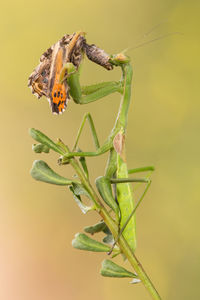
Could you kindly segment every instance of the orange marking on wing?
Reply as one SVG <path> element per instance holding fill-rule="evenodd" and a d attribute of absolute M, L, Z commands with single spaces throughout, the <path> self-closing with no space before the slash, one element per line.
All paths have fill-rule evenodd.
<path fill-rule="evenodd" d="M 52 97 L 53 103 L 54 103 L 58 105 L 59 103 L 64 105 L 64 103 L 66 100 L 67 96 L 64 84 L 56 83 L 55 82 L 52 90 Z"/>
<path fill-rule="evenodd" d="M 65 107 L 65 105 L 67 97 L 66 88 L 64 83 L 60 83 L 59 81 L 60 77 L 60 73 L 63 67 L 63 52 L 62 48 L 58 51 L 56 59 L 55 72 L 55 76 L 54 83 L 51 94 L 53 103 L 55 103 L 58 107 L 59 112 L 63 112 L 62 111 Z"/>

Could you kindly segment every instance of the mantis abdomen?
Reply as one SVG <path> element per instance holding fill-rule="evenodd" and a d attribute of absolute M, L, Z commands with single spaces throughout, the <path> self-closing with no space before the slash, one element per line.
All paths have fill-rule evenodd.
<path fill-rule="evenodd" d="M 127 220 L 131 214 L 134 209 L 134 202 L 132 189 L 130 183 L 117 183 L 117 199 L 119 206 L 121 214 L 120 223 L 120 230 L 122 230 L 123 226 L 125 225 L 124 229 L 122 234 L 132 250 L 134 251 L 136 247 L 136 232 L 135 215 L 131 218 L 127 225 L 126 225 L 125 224 Z M 120 178 L 128 178 L 128 174 L 127 165 L 123 158 L 118 154 L 117 155 L 117 179 L 120 180 Z"/>

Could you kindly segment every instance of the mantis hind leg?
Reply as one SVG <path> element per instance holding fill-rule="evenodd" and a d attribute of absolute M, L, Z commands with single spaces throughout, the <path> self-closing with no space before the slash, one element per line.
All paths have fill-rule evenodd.
<path fill-rule="evenodd" d="M 141 203 L 149 188 L 151 184 L 151 180 L 147 179 L 128 179 L 127 181 L 127 178 L 121 178 L 119 179 L 111 179 L 111 182 L 115 184 L 118 184 L 126 182 L 146 182 L 147 184 L 144 190 L 144 191 L 140 197 L 134 208 L 131 213 L 128 217 L 126 221 L 123 225 L 122 227 L 119 231 L 119 233 L 113 244 L 111 249 L 109 253 L 107 254 L 111 254 L 120 237 L 123 233 L 125 229 L 129 223 L 131 219 L 134 215 L 137 209 Z"/>
<path fill-rule="evenodd" d="M 97 135 L 97 134 L 92 117 L 90 113 L 86 113 L 84 116 L 79 129 L 77 135 L 73 148 L 72 152 L 73 150 L 74 152 L 76 148 L 81 134 L 86 121 L 87 119 L 91 130 L 92 135 L 96 149 L 99 149 L 100 147 L 99 141 Z"/>
<path fill-rule="evenodd" d="M 80 157 L 92 157 L 101 155 L 109 151 L 112 147 L 112 141 L 113 140 L 109 139 L 100 147 L 97 135 L 92 118 L 90 114 L 86 114 L 84 117 L 78 132 L 76 140 L 72 152 L 65 153 L 62 157 L 60 163 L 63 164 L 68 163 L 68 159 L 71 157 L 79 156 Z M 88 152 L 79 152 L 81 151 L 76 152 L 75 149 L 77 146 L 81 133 L 85 123 L 86 119 L 88 119 L 92 133 L 92 134 L 96 148 L 96 151 Z"/>
<path fill-rule="evenodd" d="M 133 210 L 127 219 L 125 223 L 121 229 L 120 230 L 118 238 L 121 236 L 119 235 L 121 235 L 128 224 L 131 218 L 132 218 L 136 211 L 139 206 L 144 198 L 144 197 L 146 194 L 151 184 L 151 180 L 149 180 L 148 179 L 147 184 L 144 190 L 144 191 L 140 197 Z M 140 181 L 143 182 L 145 181 Z M 132 180 L 131 182 L 133 182 Z"/>
<path fill-rule="evenodd" d="M 128 174 L 140 173 L 143 172 L 150 171 L 154 171 L 155 170 L 154 166 L 148 166 L 144 167 L 131 169 L 128 170 Z"/>

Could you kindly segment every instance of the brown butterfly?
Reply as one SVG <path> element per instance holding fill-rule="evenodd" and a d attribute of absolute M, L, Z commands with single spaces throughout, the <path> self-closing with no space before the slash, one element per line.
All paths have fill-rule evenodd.
<path fill-rule="evenodd" d="M 55 44 L 52 46 L 41 56 L 39 65 L 35 69 L 30 76 L 28 80 L 28 85 L 31 89 L 33 94 L 40 98 L 44 95 L 48 99 L 53 113 L 60 114 L 65 110 L 67 103 L 69 99 L 69 89 L 66 80 L 60 84 L 60 74 L 63 67 L 67 62 L 72 62 L 76 66 L 77 70 L 83 58 L 83 45 L 85 41 L 84 34 L 80 32 L 69 35 L 67 34 Z"/>
<path fill-rule="evenodd" d="M 67 103 L 70 98 L 69 93 L 69 87 L 65 79 L 61 84 L 60 79 L 60 75 L 64 65 L 68 62 L 70 62 L 74 64 L 77 70 L 79 67 L 85 53 L 90 60 L 102 66 L 108 70 L 112 70 L 113 66 L 110 62 L 110 56 L 101 49 L 94 45 L 95 44 L 90 45 L 86 44 L 85 35 L 83 32 L 78 32 L 71 35 L 66 34 L 56 43 L 47 50 L 40 58 L 40 63 L 35 69 L 29 77 L 28 81 L 28 85 L 31 89 L 32 93 L 36 95 L 39 100 L 42 96 L 46 96 L 50 104 L 52 112 L 56 114 L 61 114 L 65 110 Z"/>

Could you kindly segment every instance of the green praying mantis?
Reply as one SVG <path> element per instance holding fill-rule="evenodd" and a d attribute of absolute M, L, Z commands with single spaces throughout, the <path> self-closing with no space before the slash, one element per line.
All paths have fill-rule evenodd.
<path fill-rule="evenodd" d="M 70 186 L 73 193 L 80 203 L 80 194 L 88 195 L 94 202 L 92 209 L 97 210 L 103 219 L 98 225 L 103 227 L 102 231 L 106 233 L 105 226 L 111 232 L 114 240 L 111 247 L 105 248 L 109 254 L 114 253 L 113 257 L 121 252 L 126 257 L 134 268 L 137 274 L 132 273 L 132 277 L 140 279 L 148 290 L 154 299 L 161 299 L 158 293 L 135 256 L 136 242 L 136 226 L 135 213 L 151 184 L 149 177 L 154 168 L 152 166 L 133 169 L 128 169 L 125 151 L 125 140 L 128 118 L 128 114 L 131 98 L 131 88 L 133 71 L 131 65 L 130 58 L 122 53 L 109 56 L 109 62 L 112 66 L 121 68 L 122 75 L 119 81 L 104 82 L 97 84 L 84 87 L 81 87 L 79 79 L 80 73 L 72 62 L 67 62 L 63 67 L 59 79 L 60 83 L 68 83 L 70 96 L 76 104 L 89 104 L 113 93 L 119 93 L 121 96 L 121 101 L 117 117 L 114 126 L 105 142 L 100 146 L 93 120 L 90 113 L 85 114 L 81 124 L 73 147 L 71 151 L 60 139 L 58 143 L 55 143 L 39 131 L 34 129 L 30 131 L 32 137 L 46 147 L 55 151 L 60 154 L 59 165 L 71 164 L 81 181 L 66 179 L 56 174 L 47 166 L 43 164 L 44 170 L 36 162 L 31 172 L 32 175 L 35 179 L 53 183 L 45 174 L 46 171 L 49 177 L 55 177 L 57 184 Z M 97 178 L 95 183 L 100 196 L 111 212 L 104 206 L 98 196 L 89 182 L 88 171 L 85 158 L 102 155 L 107 152 L 109 153 L 108 159 L 104 175 Z M 89 123 L 96 150 L 88 152 L 81 151 L 78 146 L 79 140 L 86 121 Z M 131 183 L 145 183 L 145 189 L 136 204 Z M 149 172 L 145 178 L 130 178 L 129 175 L 140 172 Z M 101 231 L 98 226 L 93 226 L 86 232 L 95 233 Z M 36 144 L 34 151 L 39 152 L 45 152 L 44 149 L 39 151 Z M 78 156 L 81 166 L 76 159 Z M 88 250 L 89 246 L 85 248 L 78 248 Z M 109 271 L 113 268 L 107 266 Z M 78 238 L 74 243 L 76 246 Z"/>
<path fill-rule="evenodd" d="M 135 212 L 145 195 L 150 185 L 151 181 L 147 178 L 141 179 L 136 179 L 128 178 L 128 174 L 132 174 L 138 172 L 151 171 L 155 168 L 149 167 L 137 169 L 128 169 L 125 156 L 125 135 L 127 124 L 128 113 L 131 96 L 132 68 L 129 58 L 123 54 L 119 54 L 114 56 L 111 56 L 110 61 L 113 65 L 121 67 L 122 73 L 122 77 L 120 81 L 102 82 L 101 84 L 86 86 L 88 87 L 81 88 L 79 80 L 79 73 L 71 62 L 65 65 L 61 74 L 60 81 L 66 80 L 70 88 L 70 94 L 73 100 L 78 104 L 87 104 L 100 99 L 112 93 L 117 92 L 122 95 L 122 99 L 115 124 L 108 138 L 101 147 L 100 146 L 92 117 L 89 113 L 85 115 L 82 122 L 72 151 L 64 155 L 60 161 L 61 164 L 65 164 L 69 158 L 77 156 L 80 157 L 92 157 L 101 155 L 109 151 L 109 157 L 104 176 L 98 177 L 96 180 L 96 186 L 104 202 L 114 211 L 119 227 L 119 237 L 122 233 L 132 250 L 135 251 L 136 245 Z M 96 151 L 90 152 L 83 152 L 76 151 L 79 139 L 86 120 L 88 120 L 90 126 L 96 149 Z M 139 200 L 136 207 L 130 183 L 133 182 L 142 182 L 147 184 L 143 194 Z M 111 184 L 116 184 L 116 200 L 113 194 Z M 68 74 L 66 79 L 63 74 Z M 114 244 L 116 244 L 118 237 Z"/>

